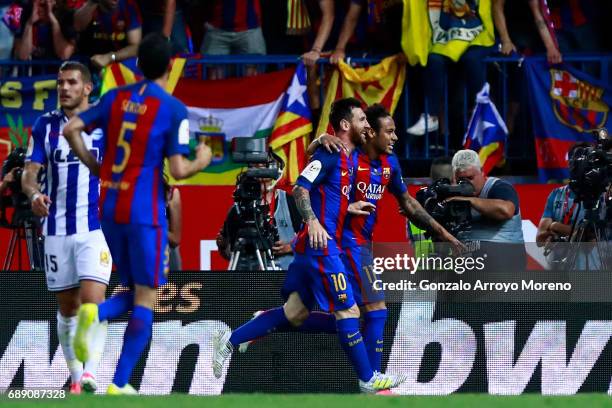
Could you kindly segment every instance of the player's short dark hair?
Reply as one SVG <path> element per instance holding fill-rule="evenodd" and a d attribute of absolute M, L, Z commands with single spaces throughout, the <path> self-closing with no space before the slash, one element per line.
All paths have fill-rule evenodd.
<path fill-rule="evenodd" d="M 568 160 L 572 159 L 577 149 L 582 148 L 587 148 L 592 146 L 592 144 L 588 142 L 577 142 L 570 147 L 568 151 Z"/>
<path fill-rule="evenodd" d="M 391 115 L 382 104 L 373 104 L 366 109 L 365 112 L 368 122 L 372 129 L 377 133 L 380 131 L 380 124 L 379 119 L 391 116 Z"/>
<path fill-rule="evenodd" d="M 73 71 L 80 71 L 82 79 L 84 83 L 92 83 L 92 76 L 89 68 L 85 65 L 77 61 L 68 60 L 62 63 L 59 69 L 59 72 L 75 70 Z"/>
<path fill-rule="evenodd" d="M 138 49 L 138 66 L 146 79 L 154 80 L 163 76 L 167 71 L 172 55 L 171 45 L 161 33 L 154 32 L 146 35 L 140 43 Z"/>
<path fill-rule="evenodd" d="M 340 131 L 340 123 L 342 119 L 346 120 L 350 122 L 352 118 L 352 110 L 355 108 L 361 108 L 361 104 L 359 100 L 351 97 L 337 100 L 332 104 L 329 116 L 329 121 L 336 132 Z"/>

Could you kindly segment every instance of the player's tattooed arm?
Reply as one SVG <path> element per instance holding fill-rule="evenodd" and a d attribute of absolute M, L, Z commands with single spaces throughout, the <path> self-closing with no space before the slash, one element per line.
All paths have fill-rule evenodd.
<path fill-rule="evenodd" d="M 398 197 L 398 202 L 405 215 L 409 218 L 410 222 L 419 228 L 437 234 L 443 231 L 443 227 L 434 220 L 425 210 L 416 199 L 411 196 L 407 191 L 402 196 Z"/>
<path fill-rule="evenodd" d="M 327 247 L 327 243 L 331 238 L 325 229 L 320 223 L 315 214 L 312 208 L 310 198 L 309 191 L 301 186 L 295 186 L 293 192 L 293 196 L 296 202 L 299 211 L 304 221 L 308 226 L 308 231 L 310 246 L 314 249 L 323 249 Z"/>
<path fill-rule="evenodd" d="M 304 222 L 307 223 L 312 220 L 316 219 L 316 215 L 315 215 L 311 205 L 309 193 L 306 189 L 300 186 L 295 186 L 293 190 L 293 196 L 295 200 L 298 210 Z"/>

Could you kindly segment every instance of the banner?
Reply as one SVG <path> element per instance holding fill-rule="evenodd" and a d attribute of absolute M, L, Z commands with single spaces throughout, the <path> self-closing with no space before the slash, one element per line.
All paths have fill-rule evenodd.
<path fill-rule="evenodd" d="M 402 48 L 410 64 L 426 66 L 429 52 L 447 56 L 454 61 L 458 61 L 462 54 L 471 46 L 491 46 L 495 43 L 494 28 L 492 16 L 492 0 L 466 0 L 462 1 L 420 0 L 404 0 L 402 24 Z"/>
<path fill-rule="evenodd" d="M 557 180 L 567 179 L 569 176 L 567 154 L 570 147 L 578 141 L 594 142 L 595 138 L 591 132 L 595 129 L 603 127 L 609 128 L 611 124 L 609 114 L 612 97 L 610 86 L 581 72 L 569 65 L 563 64 L 551 68 L 545 60 L 533 58 L 525 60 L 525 68 L 528 80 L 537 159 L 540 181 L 545 182 L 552 179 Z"/>
<path fill-rule="evenodd" d="M 174 184 L 193 185 L 233 185 L 243 165 L 232 162 L 229 142 L 235 137 L 260 137 L 265 138 L 271 135 L 284 98 L 294 73 L 294 68 L 250 77 L 205 81 L 184 78 L 180 80 L 173 94 L 188 106 L 192 149 L 196 146 L 200 138 L 205 138 L 214 153 L 211 165 L 193 177 Z"/>
<path fill-rule="evenodd" d="M 332 103 L 339 98 L 354 97 L 362 102 L 366 107 L 375 103 L 381 103 L 392 115 L 395 110 L 404 85 L 406 70 L 400 55 L 395 55 L 384 59 L 378 64 L 365 68 L 354 68 L 342 61 L 338 65 L 338 69 L 334 71 L 327 88 L 326 97 L 321 114 L 321 118 L 316 132 L 317 136 L 326 132 L 333 135 L 333 129 L 328 121 Z"/>
<path fill-rule="evenodd" d="M 409 295 L 400 303 L 389 302 L 384 335 L 383 371 L 406 374 L 409 379 L 395 391 L 403 395 L 443 395 L 459 392 L 517 395 L 528 392 L 549 395 L 570 395 L 580 392 L 611 393 L 612 348 L 609 344 L 612 333 L 609 303 L 449 303 L 437 301 L 435 291 L 423 296 Z M 245 353 L 233 352 L 220 379 L 214 378 L 211 367 L 213 332 L 223 328 L 234 329 L 250 319 L 254 311 L 276 307 L 282 303 L 279 291 L 285 275 L 281 272 L 231 273 L 209 272 L 178 272 L 169 274 L 169 283 L 159 288 L 150 344 L 136 366 L 130 382 L 143 395 L 162 395 L 178 392 L 200 395 L 217 395 L 221 393 L 358 393 L 358 381 L 334 334 L 274 333 L 250 345 Z M 0 314 L 0 388 L 58 388 L 67 386 L 69 374 L 56 333 L 57 304 L 54 295 L 47 291 L 43 273 L 0 273 Z M 118 359 L 127 322 L 125 315 L 109 324 L 105 350 L 97 373 L 98 393 L 104 393 L 112 379 Z M 117 276 L 113 273 L 107 296 L 118 291 Z"/>
<path fill-rule="evenodd" d="M 33 77 L 11 78 L 4 80 L 0 83 L 0 165 L 15 146 L 16 142 L 25 147 L 21 142 L 29 137 L 31 127 L 40 115 L 57 108 L 58 104 L 56 84 L 56 76 L 51 75 Z"/>

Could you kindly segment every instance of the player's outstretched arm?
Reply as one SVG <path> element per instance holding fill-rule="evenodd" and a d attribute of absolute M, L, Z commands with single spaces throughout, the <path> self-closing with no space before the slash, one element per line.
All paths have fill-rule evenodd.
<path fill-rule="evenodd" d="M 196 148 L 196 155 L 195 160 L 191 161 L 179 154 L 173 155 L 169 157 L 169 165 L 170 173 L 174 179 L 178 180 L 188 178 L 192 176 L 207 167 L 210 163 L 212 159 L 212 153 L 210 147 L 203 142 L 200 142 Z"/>
<path fill-rule="evenodd" d="M 323 226 L 321 225 L 314 212 L 311 205 L 309 192 L 306 188 L 296 185 L 293 190 L 293 196 L 296 202 L 297 208 L 301 215 L 303 220 L 308 226 L 308 230 L 310 245 L 313 249 L 323 249 L 327 247 L 327 241 L 331 238 Z"/>
<path fill-rule="evenodd" d="M 63 132 L 64 137 L 66 138 L 72 150 L 77 156 L 90 170 L 95 176 L 99 176 L 100 166 L 96 159 L 87 148 L 82 138 L 81 133 L 85 129 L 85 124 L 81 118 L 74 115 L 64 127 Z"/>
<path fill-rule="evenodd" d="M 441 225 L 431 217 L 415 198 L 413 198 L 406 190 L 402 195 L 396 196 L 399 204 L 404 213 L 414 225 L 429 232 L 443 241 L 451 243 L 455 248 L 459 250 L 463 248 L 462 244 Z"/>

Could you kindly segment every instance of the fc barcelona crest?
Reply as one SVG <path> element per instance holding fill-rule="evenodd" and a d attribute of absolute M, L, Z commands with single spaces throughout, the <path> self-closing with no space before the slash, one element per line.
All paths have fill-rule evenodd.
<path fill-rule="evenodd" d="M 606 124 L 609 107 L 602 99 L 604 89 L 593 85 L 585 81 L 579 80 L 567 71 L 561 70 L 551 69 L 551 88 L 550 95 L 552 99 L 554 113 L 559 121 L 565 125 L 578 131 L 583 132 L 602 127 Z"/>

